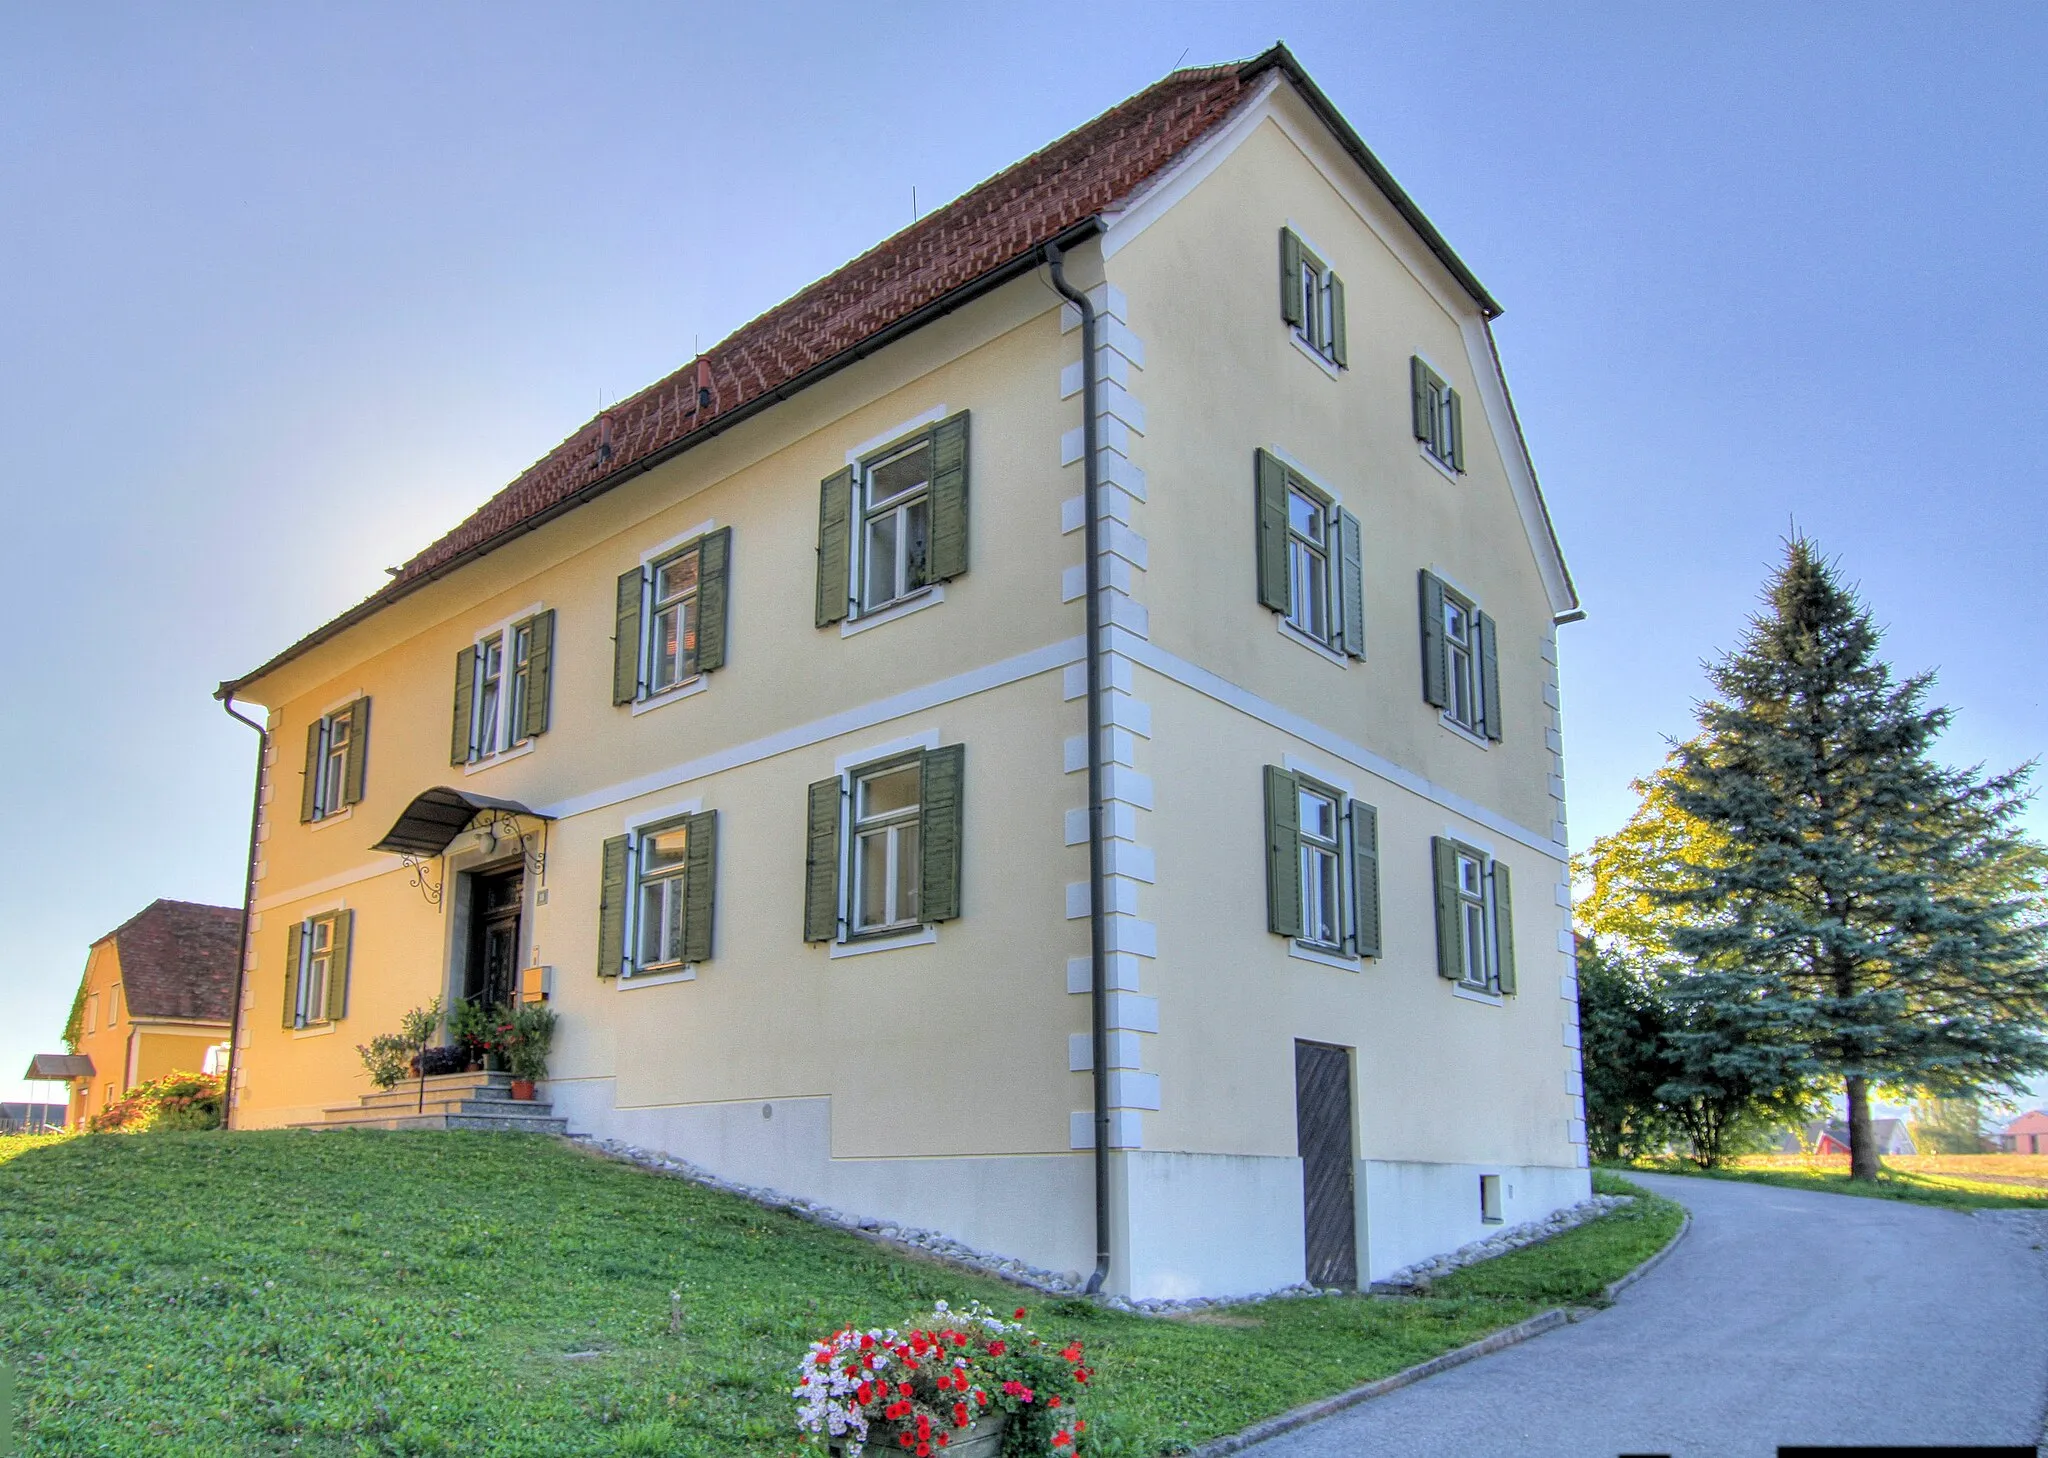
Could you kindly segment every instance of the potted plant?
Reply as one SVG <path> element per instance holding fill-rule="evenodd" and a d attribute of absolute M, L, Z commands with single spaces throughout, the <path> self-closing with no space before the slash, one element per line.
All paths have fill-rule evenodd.
<path fill-rule="evenodd" d="M 927 1318 L 908 1330 L 844 1328 L 810 1348 L 798 1370 L 797 1424 L 813 1445 L 823 1445 L 834 1458 L 906 1453 L 922 1458 L 1065 1458 L 1078 1452 L 1088 1424 L 1079 1411 L 1079 1395 L 1092 1375 L 1077 1341 L 1056 1350 L 1024 1325 L 1025 1309 L 1006 1319 L 976 1303 L 956 1312 L 941 1301 Z"/>
<path fill-rule="evenodd" d="M 556 1014 L 545 1005 L 535 1002 L 504 1009 L 497 1029 L 498 1042 L 512 1076 L 511 1092 L 513 1099 L 526 1100 L 534 1099 L 536 1082 L 546 1077 L 549 1055 L 557 1023 Z"/>
<path fill-rule="evenodd" d="M 389 1090 L 406 1076 L 421 1077 L 422 1054 L 429 1051 L 428 1044 L 441 1020 L 441 1001 L 438 997 L 426 1007 L 413 1009 L 401 1016 L 399 1032 L 376 1035 L 368 1045 L 357 1045 L 359 1055 L 374 1085 L 381 1090 Z"/>
<path fill-rule="evenodd" d="M 496 1017 L 478 1002 L 465 1000 L 458 1003 L 449 1021 L 449 1033 L 452 1043 L 463 1051 L 467 1071 L 475 1072 L 490 1066 L 495 1059 Z"/>

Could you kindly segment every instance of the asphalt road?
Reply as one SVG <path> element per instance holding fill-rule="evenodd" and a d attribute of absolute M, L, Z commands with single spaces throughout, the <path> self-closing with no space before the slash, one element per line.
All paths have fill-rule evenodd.
<path fill-rule="evenodd" d="M 1631 1176 L 1692 1209 L 1693 1228 L 1675 1251 L 1603 1312 L 1245 1450 L 1253 1458 L 1596 1458 L 1621 1454 L 1668 1454 L 1675 1458 L 1773 1458 L 1779 1444 L 2034 1444 L 2041 1441 L 2048 1382 L 2048 1215 L 2031 1212 L 1966 1213 L 1896 1202 L 1682 1177 Z"/>

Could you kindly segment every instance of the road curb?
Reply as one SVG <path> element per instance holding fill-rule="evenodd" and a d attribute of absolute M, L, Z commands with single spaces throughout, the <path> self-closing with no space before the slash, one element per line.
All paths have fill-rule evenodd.
<path fill-rule="evenodd" d="M 1589 1308 L 1553 1308 L 1481 1339 L 1381 1379 L 1302 1406 L 1192 1449 L 1186 1458 L 1223 1458 L 1373 1399 L 1594 1314 Z M 1609 1300 L 1651 1271 L 1674 1251 L 1691 1228 L 1691 1213 L 1687 1210 L 1676 1234 L 1657 1252 L 1603 1289 Z"/>

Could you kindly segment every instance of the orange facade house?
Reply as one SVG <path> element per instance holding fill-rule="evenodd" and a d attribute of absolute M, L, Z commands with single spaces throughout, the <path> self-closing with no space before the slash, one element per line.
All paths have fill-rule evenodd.
<path fill-rule="evenodd" d="M 92 945 L 64 1034 L 70 1055 L 38 1055 L 37 1065 L 67 1073 L 71 1087 L 66 1121 L 72 1128 L 111 1105 L 133 1087 L 177 1071 L 202 1071 L 215 1048 L 223 1058 L 228 1040 L 241 926 L 241 909 L 159 899 Z"/>

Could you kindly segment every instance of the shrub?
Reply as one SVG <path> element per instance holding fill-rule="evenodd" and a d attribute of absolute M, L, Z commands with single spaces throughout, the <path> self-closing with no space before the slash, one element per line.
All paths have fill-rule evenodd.
<path fill-rule="evenodd" d="M 163 1078 L 135 1086 L 124 1097 L 84 1122 L 85 1132 L 123 1132 L 128 1133 L 205 1130 L 221 1127 L 224 1081 L 220 1075 L 174 1071 Z"/>
<path fill-rule="evenodd" d="M 373 1083 L 380 1089 L 389 1089 L 412 1073 L 412 1060 L 429 1042 L 441 1021 L 441 1002 L 438 997 L 424 1008 L 415 1008 L 402 1015 L 400 1032 L 375 1035 L 368 1045 L 357 1045 L 358 1053 Z"/>

